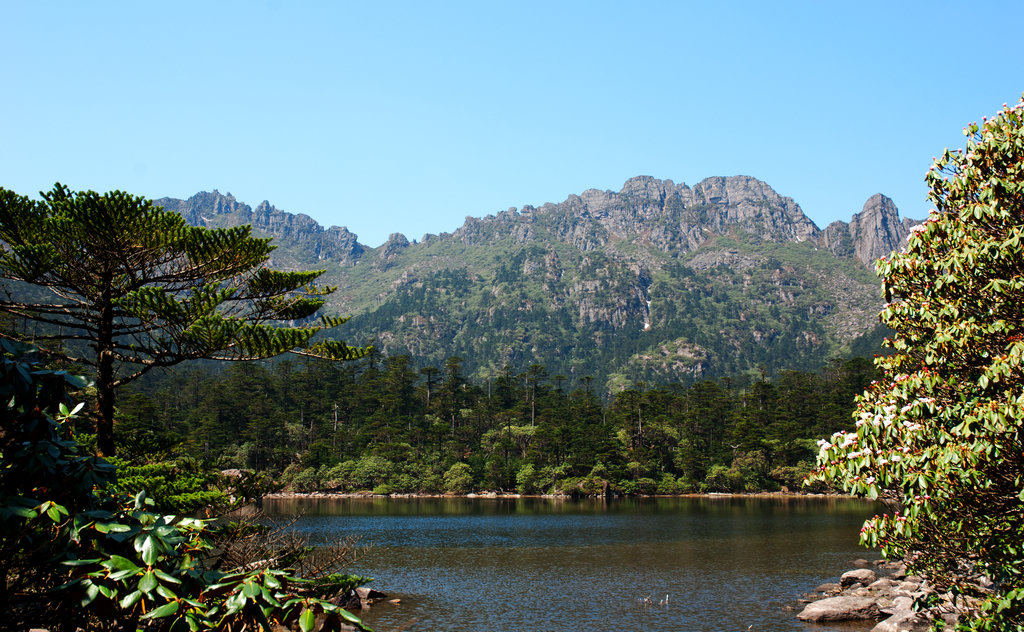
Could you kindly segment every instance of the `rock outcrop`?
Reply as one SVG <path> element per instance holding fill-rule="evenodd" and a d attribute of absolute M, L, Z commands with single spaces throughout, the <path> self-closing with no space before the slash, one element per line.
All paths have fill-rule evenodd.
<path fill-rule="evenodd" d="M 212 192 L 201 192 L 185 200 L 164 197 L 153 202 L 158 205 L 181 214 L 188 223 L 198 226 L 219 227 L 251 224 L 255 229 L 273 237 L 283 245 L 301 248 L 306 260 L 334 262 L 343 266 L 355 264 L 366 248 L 358 242 L 357 236 L 343 227 L 332 226 L 326 229 L 306 214 L 295 214 L 276 208 L 265 200 L 254 209 L 248 205 L 237 201 L 231 194 L 223 195 L 216 190 Z"/>
<path fill-rule="evenodd" d="M 863 263 L 870 265 L 877 259 L 903 247 L 912 226 L 918 223 L 912 220 L 899 218 L 897 208 L 891 199 L 881 194 L 875 194 L 866 201 L 861 211 L 853 216 L 849 224 L 842 222 L 834 222 L 827 227 L 823 233 L 822 239 L 826 247 L 839 256 L 852 256 Z"/>
<path fill-rule="evenodd" d="M 408 239 L 401 233 L 392 233 L 387 241 L 376 250 L 377 259 L 373 264 L 375 268 L 382 271 L 386 270 L 392 266 L 399 255 L 403 250 L 409 247 L 410 243 Z"/>
<path fill-rule="evenodd" d="M 807 605 L 798 616 L 799 620 L 818 623 L 838 621 L 871 620 L 879 618 L 882 610 L 878 600 L 872 597 L 864 596 L 840 595 L 815 601 Z"/>
<path fill-rule="evenodd" d="M 875 572 L 869 569 L 856 569 L 843 574 L 838 584 L 825 584 L 816 589 L 812 599 L 796 617 L 801 620 L 809 622 L 878 621 L 870 632 L 924 632 L 931 629 L 935 620 L 942 620 L 950 630 L 960 618 L 969 614 L 972 603 L 962 596 L 958 598 L 950 593 L 937 593 L 924 578 L 905 575 L 905 566 L 898 562 L 880 562 L 875 563 L 881 571 L 891 573 L 886 577 L 878 578 Z"/>

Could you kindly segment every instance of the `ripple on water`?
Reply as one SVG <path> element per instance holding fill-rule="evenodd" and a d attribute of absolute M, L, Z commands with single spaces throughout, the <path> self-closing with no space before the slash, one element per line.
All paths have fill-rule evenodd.
<path fill-rule="evenodd" d="M 552 501 L 543 499 L 393 499 L 344 499 L 305 504 L 305 515 L 294 525 L 318 543 L 353 534 L 374 547 L 351 571 L 376 578 L 373 586 L 403 600 L 400 606 L 379 605 L 364 616 L 379 632 L 401 629 L 430 631 L 499 632 L 529 628 L 554 632 L 639 630 L 654 631 L 812 630 L 819 632 L 851 628 L 812 626 L 798 622 L 790 608 L 799 596 L 846 570 L 851 560 L 867 553 L 856 547 L 858 526 L 873 509 L 862 502 L 820 499 L 689 498 L 629 500 L 609 503 Z M 268 502 L 268 511 L 296 511 L 297 502 Z"/>

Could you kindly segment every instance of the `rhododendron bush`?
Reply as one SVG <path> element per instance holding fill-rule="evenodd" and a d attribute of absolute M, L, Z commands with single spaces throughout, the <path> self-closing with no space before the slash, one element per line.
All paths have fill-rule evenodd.
<path fill-rule="evenodd" d="M 886 500 L 887 512 L 866 521 L 861 533 L 862 544 L 880 547 L 887 559 L 907 559 L 912 571 L 927 575 L 939 587 L 971 593 L 981 576 L 996 582 L 994 592 L 979 594 L 985 603 L 963 630 L 1024 630 L 1024 267 L 1024 97 L 1014 106 L 1005 106 L 996 116 L 965 128 L 966 148 L 944 151 L 926 175 L 934 208 L 926 221 L 913 229 L 905 250 L 877 262 L 887 302 L 880 319 L 895 332 L 888 342 L 894 353 L 875 360 L 884 377 L 858 398 L 855 431 L 838 433 L 819 443 L 818 470 L 812 477 L 856 495 Z"/>

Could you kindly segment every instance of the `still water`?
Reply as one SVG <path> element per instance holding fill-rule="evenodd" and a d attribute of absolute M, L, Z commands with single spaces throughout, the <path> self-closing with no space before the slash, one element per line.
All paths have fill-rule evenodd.
<path fill-rule="evenodd" d="M 603 501 L 581 501 L 537 499 L 273 499 L 264 505 L 268 514 L 302 514 L 295 527 L 319 543 L 354 534 L 373 549 L 346 571 L 376 578 L 371 586 L 402 600 L 400 605 L 379 604 L 361 615 L 378 632 L 414 631 L 447 632 L 566 631 L 724 632 L 847 631 L 858 628 L 804 624 L 795 619 L 797 599 L 825 581 L 833 581 L 859 557 L 876 557 L 856 544 L 859 526 L 875 510 L 871 505 L 849 499 L 708 497 Z"/>

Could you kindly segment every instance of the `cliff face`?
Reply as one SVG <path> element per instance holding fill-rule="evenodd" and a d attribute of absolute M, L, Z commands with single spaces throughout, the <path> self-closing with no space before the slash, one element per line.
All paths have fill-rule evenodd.
<path fill-rule="evenodd" d="M 866 201 L 861 211 L 853 216 L 850 223 L 834 222 L 827 227 L 823 235 L 824 245 L 839 256 L 851 256 L 863 263 L 869 265 L 879 258 L 903 247 L 911 227 L 916 223 L 912 220 L 899 218 L 897 208 L 891 199 L 879 193 L 874 195 Z"/>
<path fill-rule="evenodd" d="M 628 179 L 619 192 L 590 189 L 579 195 L 572 195 L 562 204 L 546 204 L 539 209 L 524 207 L 522 216 L 552 217 L 558 223 L 557 230 L 559 237 L 585 251 L 604 246 L 611 240 L 636 238 L 664 252 L 694 249 L 711 236 L 739 229 L 771 241 L 802 240 L 813 238 L 819 231 L 792 199 L 780 196 L 765 183 L 747 176 L 719 177 L 705 179 L 693 187 L 647 176 Z"/>
<path fill-rule="evenodd" d="M 343 337 L 361 344 L 371 340 L 386 354 L 409 353 L 439 365 L 452 354 L 465 358 L 464 369 L 484 377 L 507 364 L 520 371 L 533 362 L 544 364 L 552 375 L 593 376 L 610 386 L 637 381 L 693 380 L 739 373 L 758 367 L 808 369 L 839 353 L 876 325 L 880 301 L 878 282 L 867 264 L 903 244 L 912 222 L 900 219 L 892 201 L 881 195 L 872 196 L 850 222 L 835 222 L 821 231 L 791 198 L 781 196 L 764 182 L 745 176 L 707 178 L 693 186 L 641 175 L 627 180 L 618 192 L 590 189 L 561 202 L 511 209 L 481 218 L 469 218 L 453 234 L 427 235 L 419 244 L 396 232 L 379 248 L 366 248 L 345 228 L 322 229 L 311 217 L 283 212 L 264 201 L 254 209 L 218 192 L 197 194 L 188 200 L 157 200 L 195 224 L 218 226 L 248 223 L 277 241 L 273 264 L 284 267 L 327 267 L 323 281 L 339 287 L 328 307 L 353 317 L 343 328 Z"/>

